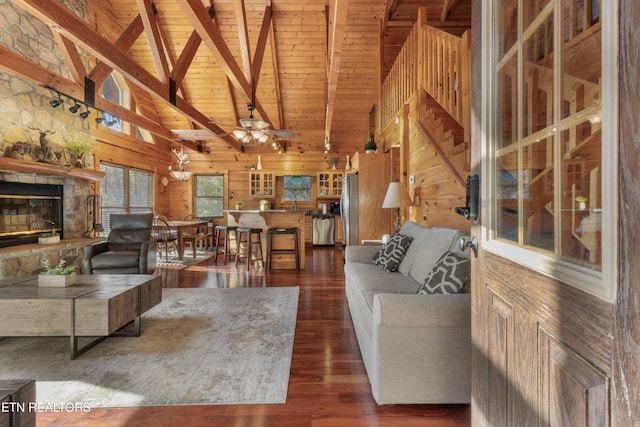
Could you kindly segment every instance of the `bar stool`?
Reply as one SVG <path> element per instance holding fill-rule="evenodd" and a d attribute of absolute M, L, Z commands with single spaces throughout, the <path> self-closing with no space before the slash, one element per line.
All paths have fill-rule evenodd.
<path fill-rule="evenodd" d="M 258 246 L 259 257 L 254 262 L 260 261 L 262 264 L 263 258 L 261 239 L 262 228 L 237 227 L 236 234 L 237 244 L 235 262 L 237 268 L 240 258 L 247 258 L 247 268 L 249 268 L 251 263 L 253 252 L 253 246 L 256 245 Z M 243 242 L 245 245 L 245 254 L 241 253 L 241 249 Z M 255 236 L 255 241 L 253 238 Z"/>
<path fill-rule="evenodd" d="M 224 248 L 220 250 L 224 255 L 223 259 L 225 264 L 232 257 L 230 241 L 233 239 L 236 244 L 236 251 L 237 249 L 237 226 L 223 225 L 216 225 L 214 230 L 215 238 L 215 255 L 214 262 L 217 262 L 217 259 L 220 245 L 219 242 L 221 235 L 224 234 Z M 231 236 L 233 233 L 233 238 Z"/>
<path fill-rule="evenodd" d="M 300 270 L 298 234 L 298 230 L 295 226 L 290 228 L 269 228 L 267 231 L 267 245 L 266 266 L 266 270 L 269 270 L 271 263 L 271 256 L 274 254 L 291 254 L 295 255 L 296 270 Z M 293 248 L 283 249 L 272 249 L 272 240 L 274 235 L 293 235 L 294 243 Z"/>

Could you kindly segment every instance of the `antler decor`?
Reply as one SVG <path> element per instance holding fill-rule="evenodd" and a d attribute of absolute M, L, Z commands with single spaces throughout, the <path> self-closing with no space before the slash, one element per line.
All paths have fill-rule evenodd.
<path fill-rule="evenodd" d="M 172 148 L 172 152 L 175 154 L 178 159 L 178 164 L 179 170 L 175 171 L 176 170 L 171 170 L 171 166 L 169 166 L 170 172 L 172 177 L 178 181 L 187 181 L 191 177 L 192 173 L 184 170 L 185 165 L 190 162 L 188 159 L 188 154 L 184 153 L 182 145 L 179 152 L 174 148 Z"/>

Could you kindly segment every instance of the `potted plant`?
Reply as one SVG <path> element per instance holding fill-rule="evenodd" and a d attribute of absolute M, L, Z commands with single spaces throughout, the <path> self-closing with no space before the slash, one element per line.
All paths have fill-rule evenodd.
<path fill-rule="evenodd" d="M 581 196 L 579 196 L 575 199 L 578 205 L 578 209 L 586 209 L 586 207 L 587 197 Z"/>
<path fill-rule="evenodd" d="M 45 287 L 66 287 L 75 284 L 76 278 L 76 266 L 67 266 L 65 260 L 60 260 L 56 266 L 54 266 L 45 258 L 42 263 L 44 270 L 38 276 L 38 286 Z"/>
<path fill-rule="evenodd" d="M 77 167 L 85 167 L 85 161 L 84 156 L 91 151 L 93 140 L 91 136 L 86 133 L 76 132 L 71 134 L 70 138 L 66 142 L 66 147 L 71 154 L 71 164 Z"/>
<path fill-rule="evenodd" d="M 51 232 L 41 233 L 38 238 L 38 244 L 50 244 L 59 243 L 60 241 L 60 235 L 53 228 Z"/>
<path fill-rule="evenodd" d="M 263 199 L 259 201 L 260 206 L 260 210 L 266 210 L 268 205 L 268 201 L 265 199 Z"/>
<path fill-rule="evenodd" d="M 235 209 L 238 210 L 242 209 L 242 203 L 243 205 L 242 201 L 238 200 L 236 201 L 235 202 Z"/>
<path fill-rule="evenodd" d="M 377 146 L 373 140 L 370 140 L 365 143 L 364 148 L 366 153 L 373 153 L 377 150 Z"/>

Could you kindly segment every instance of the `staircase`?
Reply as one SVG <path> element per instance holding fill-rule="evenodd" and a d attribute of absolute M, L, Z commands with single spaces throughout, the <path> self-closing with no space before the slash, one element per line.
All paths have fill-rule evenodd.
<path fill-rule="evenodd" d="M 465 134 L 464 130 L 453 117 L 452 117 L 441 107 L 439 103 L 426 93 L 427 92 L 421 91 L 418 109 L 418 127 L 425 138 L 425 143 L 429 144 L 433 144 L 434 149 L 440 154 L 441 160 L 452 175 L 461 183 L 466 182 L 466 177 L 469 173 L 471 169 L 469 155 L 470 155 L 469 142 L 464 140 Z"/>

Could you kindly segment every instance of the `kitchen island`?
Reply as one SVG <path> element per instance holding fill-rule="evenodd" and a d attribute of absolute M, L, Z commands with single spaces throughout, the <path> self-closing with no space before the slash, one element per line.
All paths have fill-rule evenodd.
<path fill-rule="evenodd" d="M 301 269 L 304 269 L 305 251 L 305 210 L 262 210 L 236 209 L 234 210 L 223 210 L 227 214 L 228 224 L 249 227 L 261 228 L 263 230 L 261 237 L 264 259 L 266 262 L 267 228 L 298 228 L 298 233 L 299 261 Z M 295 260 L 294 255 L 288 254 L 273 254 L 271 266 L 272 269 L 295 269 Z M 293 237 L 290 235 L 274 235 L 272 246 L 275 249 L 293 247 Z"/>

